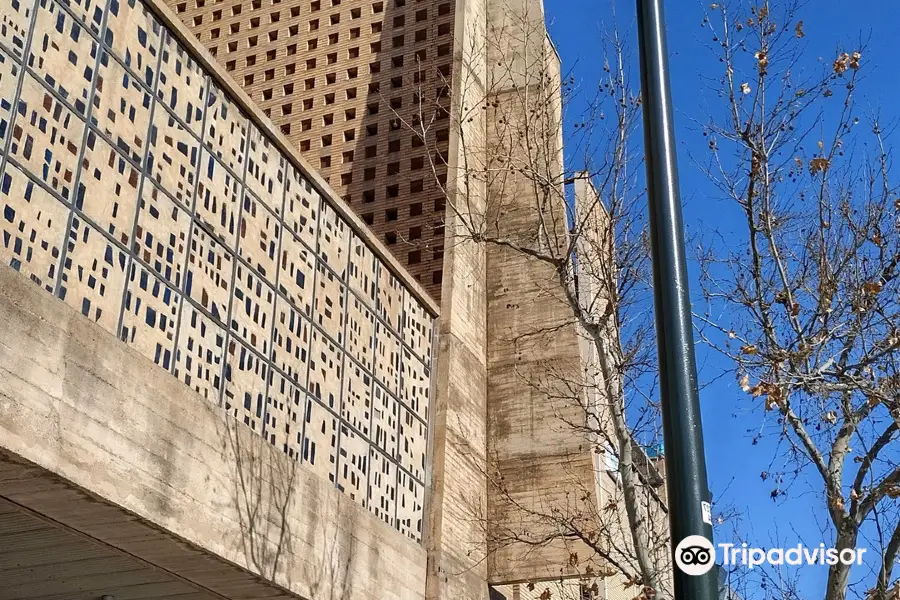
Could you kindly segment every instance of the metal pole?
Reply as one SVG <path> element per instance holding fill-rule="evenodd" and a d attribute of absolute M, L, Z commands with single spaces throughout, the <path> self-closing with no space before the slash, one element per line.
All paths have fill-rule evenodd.
<path fill-rule="evenodd" d="M 665 459 L 673 558 L 675 600 L 716 600 L 718 596 L 716 569 L 712 568 L 702 575 L 688 575 L 676 566 L 674 548 L 687 536 L 703 536 L 712 544 L 712 527 L 709 512 L 710 497 L 707 482 L 692 330 L 692 324 L 676 158 L 665 27 L 662 0 L 637 0 L 644 134 L 652 252 L 655 308 L 665 449 Z"/>

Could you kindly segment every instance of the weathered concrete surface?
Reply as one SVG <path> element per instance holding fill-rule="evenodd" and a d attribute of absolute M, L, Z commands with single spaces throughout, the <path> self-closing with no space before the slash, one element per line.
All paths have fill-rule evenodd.
<path fill-rule="evenodd" d="M 490 172 L 503 174 L 492 177 L 489 184 L 489 233 L 502 243 L 487 245 L 488 346 L 488 454 L 491 470 L 489 498 L 489 578 L 492 584 L 575 576 L 587 565 L 572 563 L 571 557 L 592 555 L 577 539 L 563 538 L 560 523 L 585 532 L 598 527 L 596 474 L 591 441 L 586 431 L 583 358 L 579 331 L 552 259 L 564 257 L 569 240 L 563 184 L 561 87 L 558 55 L 547 39 L 542 0 L 509 0 L 494 6 L 489 34 L 496 41 L 489 45 L 491 103 L 487 113 Z M 552 260 L 530 256 L 518 248 L 526 248 Z"/>
<path fill-rule="evenodd" d="M 433 424 L 431 487 L 426 505 L 428 562 L 427 599 L 432 600 L 482 600 L 488 598 L 485 521 L 487 498 L 485 456 L 487 431 L 486 415 L 487 385 L 485 355 L 486 343 L 485 249 L 468 236 L 468 224 L 484 215 L 485 184 L 466 178 L 467 166 L 484 164 L 485 111 L 477 110 L 470 121 L 462 116 L 466 110 L 484 98 L 485 62 L 483 43 L 486 19 L 485 0 L 457 0 L 454 43 L 454 62 L 451 119 L 456 128 L 450 140 L 448 174 L 448 202 L 451 206 L 446 213 L 445 255 Z"/>
<path fill-rule="evenodd" d="M 424 597 L 425 550 L 369 514 L 327 482 L 293 462 L 175 379 L 8 267 L 1 266 L 0 275 L 0 450 L 4 455 L 0 496 L 226 598 L 326 598 L 419 599 Z"/>

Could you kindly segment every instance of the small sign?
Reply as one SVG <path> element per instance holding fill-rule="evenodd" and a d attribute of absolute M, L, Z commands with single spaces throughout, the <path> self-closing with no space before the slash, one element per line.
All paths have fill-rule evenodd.
<path fill-rule="evenodd" d="M 711 511 L 711 506 L 709 502 L 702 501 L 701 504 L 702 514 L 702 518 L 703 522 L 707 524 L 712 525 Z"/>

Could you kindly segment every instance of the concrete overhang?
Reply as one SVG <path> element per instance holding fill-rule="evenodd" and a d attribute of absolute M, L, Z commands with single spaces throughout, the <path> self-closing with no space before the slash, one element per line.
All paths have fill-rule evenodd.
<path fill-rule="evenodd" d="M 180 600 L 288 598 L 420 599 L 424 597 L 425 549 L 377 519 L 330 484 L 274 448 L 166 372 L 5 265 L 0 265 L 0 582 L 0 598 L 88 600 L 109 594 L 120 600 L 176 597 Z"/>

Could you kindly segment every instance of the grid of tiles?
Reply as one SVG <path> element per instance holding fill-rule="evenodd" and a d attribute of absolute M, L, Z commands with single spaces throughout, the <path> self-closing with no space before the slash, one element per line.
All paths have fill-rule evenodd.
<path fill-rule="evenodd" d="M 300 172 L 270 142 L 139 0 L 13 0 L 0 4 L 0 258 L 215 403 L 297 461 L 302 461 L 381 519 L 413 539 L 421 540 L 432 345 L 433 318 Z"/>
<path fill-rule="evenodd" d="M 165 0 L 191 31 L 333 187 L 373 230 L 436 300 L 440 300 L 444 241 L 444 194 L 435 179 L 446 182 L 445 160 L 449 145 L 449 100 L 456 0 Z M 423 122 L 429 133 L 420 137 Z"/>

